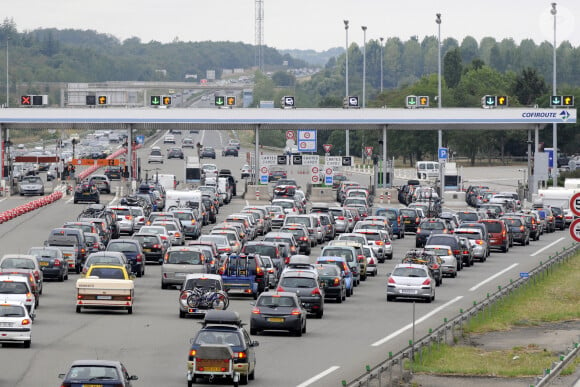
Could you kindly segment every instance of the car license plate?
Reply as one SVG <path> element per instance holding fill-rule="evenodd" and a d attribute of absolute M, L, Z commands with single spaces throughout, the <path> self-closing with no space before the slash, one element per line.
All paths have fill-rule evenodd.
<path fill-rule="evenodd" d="M 87 192 L 86 192 L 82 194 L 84 195 L 82 196 L 88 196 L 91 194 Z"/>
<path fill-rule="evenodd" d="M 103 385 L 101 384 L 82 384 L 82 387 L 103 387 Z"/>
<path fill-rule="evenodd" d="M 404 222 L 405 224 L 409 224 L 412 222 L 409 220 L 405 220 Z"/>
<path fill-rule="evenodd" d="M 98 300 L 112 300 L 112 296 L 108 295 L 97 295 L 96 298 Z"/>
<path fill-rule="evenodd" d="M 0 322 L 0 327 L 10 327 L 14 324 L 13 323 L 9 322 Z"/>
<path fill-rule="evenodd" d="M 50 262 L 44 261 L 40 261 L 39 264 L 41 266 L 49 266 Z"/>
<path fill-rule="evenodd" d="M 221 367 L 204 367 L 204 371 L 207 372 L 219 372 L 221 371 Z"/>
<path fill-rule="evenodd" d="M 401 293 L 406 294 L 416 294 L 417 291 L 413 289 L 401 289 Z"/>
<path fill-rule="evenodd" d="M 175 273 L 175 276 L 178 277 L 185 277 L 186 275 L 186 273 Z"/>
<path fill-rule="evenodd" d="M 246 275 L 246 270 L 239 270 L 239 274 L 242 275 Z"/>
<path fill-rule="evenodd" d="M 144 248 L 143 251 L 147 253 L 151 252 L 151 249 L 148 248 Z"/>
<path fill-rule="evenodd" d="M 268 318 L 268 321 L 271 322 L 278 323 L 282 323 L 284 322 L 284 318 L 280 318 L 276 317 L 277 318 L 272 317 L 274 318 Z"/>

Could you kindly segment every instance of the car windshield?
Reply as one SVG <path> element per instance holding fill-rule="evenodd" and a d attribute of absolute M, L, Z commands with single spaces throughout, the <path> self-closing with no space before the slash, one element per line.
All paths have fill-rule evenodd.
<path fill-rule="evenodd" d="M 392 276 L 401 277 L 413 277 L 420 278 L 427 277 L 425 270 L 417 268 L 407 267 L 399 267 L 401 268 L 396 268 L 393 272 Z"/>
<path fill-rule="evenodd" d="M 522 226 L 522 221 L 519 219 L 505 219 L 505 222 L 510 226 L 517 227 Z"/>
<path fill-rule="evenodd" d="M 175 213 L 175 216 L 181 221 L 188 221 L 193 219 L 193 214 L 188 212 L 178 212 L 180 213 Z"/>
<path fill-rule="evenodd" d="M 195 344 L 199 345 L 210 344 L 226 344 L 230 346 L 241 346 L 240 336 L 236 332 L 219 331 L 201 330 L 195 340 Z"/>
<path fill-rule="evenodd" d="M 501 222 L 484 222 L 484 224 L 486 227 L 488 232 L 491 233 L 501 233 L 502 231 L 502 227 L 500 223 Z"/>
<path fill-rule="evenodd" d="M 5 268 L 26 269 L 35 269 L 35 265 L 33 261 L 31 259 L 15 258 L 5 258 L 0 265 L 0 268 Z"/>
<path fill-rule="evenodd" d="M 90 272 L 90 276 L 95 276 L 99 278 L 110 279 L 125 279 L 123 270 L 119 268 L 108 268 L 94 267 Z"/>
<path fill-rule="evenodd" d="M 25 311 L 23 307 L 22 306 L 12 305 L 0 305 L 0 317 L 24 317 L 25 315 Z"/>
<path fill-rule="evenodd" d="M 276 249 L 274 246 L 258 245 L 248 245 L 244 247 L 244 253 L 247 254 L 258 254 L 262 256 L 276 257 Z"/>
<path fill-rule="evenodd" d="M 217 235 L 203 235 L 198 239 L 202 242 L 213 242 L 217 244 L 215 245 L 222 246 L 229 246 L 229 242 L 225 236 Z"/>
<path fill-rule="evenodd" d="M 390 220 L 396 220 L 396 213 L 397 212 L 384 209 L 379 209 L 378 211 L 377 209 L 376 215 L 380 216 L 384 216 L 388 218 Z"/>
<path fill-rule="evenodd" d="M 202 260 L 201 253 L 197 251 L 172 251 L 167 253 L 167 259 L 164 263 L 173 264 L 183 264 L 198 265 L 202 264 Z"/>
<path fill-rule="evenodd" d="M 119 375 L 117 370 L 115 367 L 105 366 L 92 366 L 76 366 L 72 367 L 68 374 L 66 378 L 68 379 L 75 380 L 89 381 L 96 380 L 119 380 Z"/>
<path fill-rule="evenodd" d="M 296 303 L 292 297 L 278 296 L 262 296 L 258 301 L 257 306 L 276 308 L 277 307 L 296 307 Z"/>
<path fill-rule="evenodd" d="M 314 278 L 296 277 L 283 277 L 280 282 L 280 287 L 297 288 L 312 288 L 316 287 L 316 281 Z"/>
<path fill-rule="evenodd" d="M 0 294 L 24 294 L 28 293 L 28 289 L 25 283 L 21 282 L 5 281 L 0 281 Z"/>

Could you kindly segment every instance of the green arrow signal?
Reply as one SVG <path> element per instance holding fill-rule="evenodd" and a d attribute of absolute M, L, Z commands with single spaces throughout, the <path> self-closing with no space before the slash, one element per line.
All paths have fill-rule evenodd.
<path fill-rule="evenodd" d="M 495 98 L 491 96 L 486 98 L 486 105 L 494 105 L 495 103 Z"/>
<path fill-rule="evenodd" d="M 160 96 L 151 96 L 151 105 L 160 105 L 161 103 L 161 101 Z"/>
<path fill-rule="evenodd" d="M 417 100 L 416 97 L 407 97 L 407 104 L 410 105 L 415 105 L 417 104 Z"/>
<path fill-rule="evenodd" d="M 561 104 L 561 100 L 560 96 L 552 96 L 552 105 L 559 105 Z"/>
<path fill-rule="evenodd" d="M 218 106 L 223 106 L 225 103 L 225 97 L 223 96 L 216 96 L 215 99 L 215 105 Z"/>

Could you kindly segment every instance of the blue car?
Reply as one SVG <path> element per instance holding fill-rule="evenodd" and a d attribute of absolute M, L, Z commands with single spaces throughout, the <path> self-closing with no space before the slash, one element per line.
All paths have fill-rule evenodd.
<path fill-rule="evenodd" d="M 400 240 L 405 237 L 405 229 L 403 217 L 400 211 L 400 209 L 396 208 L 376 208 L 374 215 L 379 216 L 383 216 L 387 217 L 391 226 L 394 235 L 396 234 Z"/>
<path fill-rule="evenodd" d="M 346 258 L 342 257 L 334 256 L 322 256 L 317 258 L 316 263 L 319 264 L 333 264 L 337 265 L 344 274 L 345 283 L 346 287 L 346 296 L 349 297 L 353 294 L 354 290 L 354 279 L 353 274 L 350 270 Z"/>

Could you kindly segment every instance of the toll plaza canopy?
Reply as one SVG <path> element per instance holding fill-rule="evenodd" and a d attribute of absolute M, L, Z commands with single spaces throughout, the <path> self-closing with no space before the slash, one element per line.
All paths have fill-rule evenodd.
<path fill-rule="evenodd" d="M 102 107 L 92 108 L 12 108 L 0 109 L 0 128 L 28 129 L 140 129 L 144 128 L 173 129 L 223 130 L 228 129 L 248 130 L 253 129 L 329 129 L 374 130 L 386 128 L 390 130 L 448 130 L 511 129 L 528 130 L 540 128 L 548 124 L 576 123 L 577 109 L 505 108 L 486 109 L 480 108 L 425 108 L 421 109 L 385 108 L 346 109 L 336 108 L 317 109 L 303 108 L 294 109 L 222 108 L 189 109 L 185 108 L 132 108 L 127 109 Z"/>

